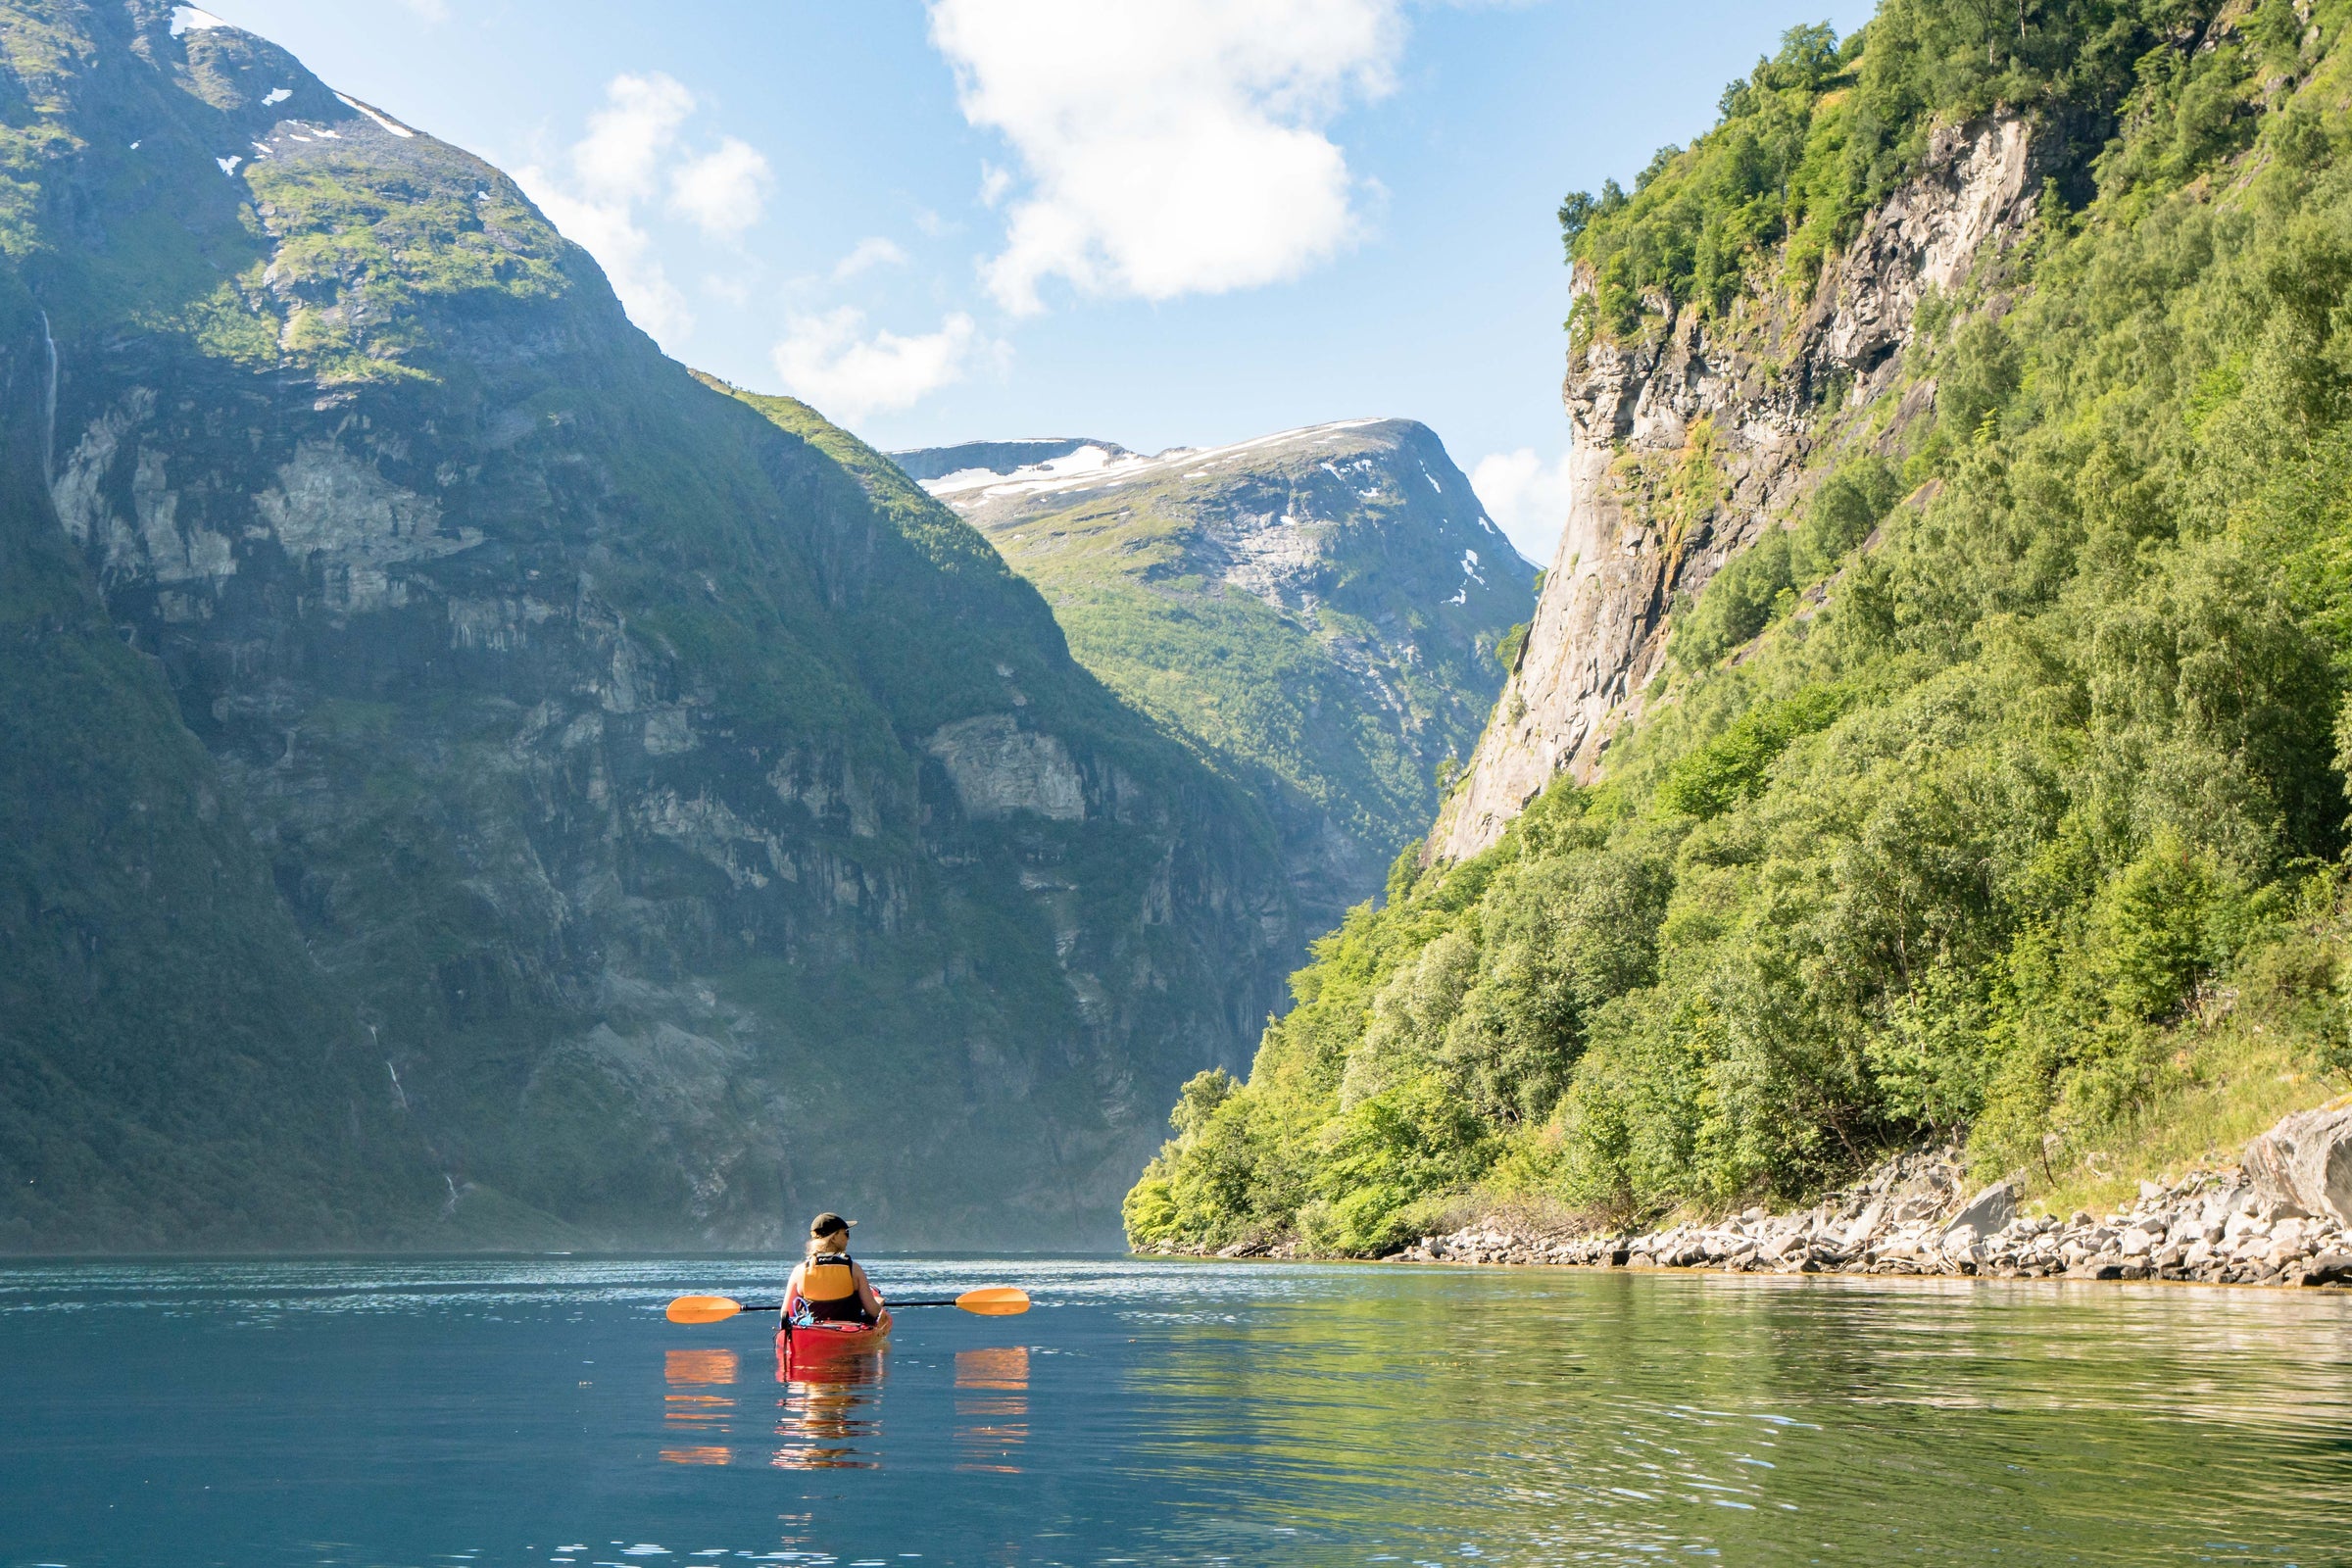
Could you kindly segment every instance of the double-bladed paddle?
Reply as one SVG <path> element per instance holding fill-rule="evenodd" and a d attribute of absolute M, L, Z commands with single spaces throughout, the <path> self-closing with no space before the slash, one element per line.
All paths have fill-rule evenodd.
<path fill-rule="evenodd" d="M 1011 1287 L 993 1287 L 974 1290 L 951 1298 L 886 1300 L 885 1305 L 890 1311 L 922 1306 L 953 1306 L 974 1314 L 996 1316 L 1023 1314 L 1032 1304 L 1024 1291 Z M 684 1296 L 672 1300 L 665 1311 L 669 1321 L 682 1324 L 707 1324 L 722 1321 L 744 1312 L 779 1312 L 780 1305 L 748 1305 L 729 1298 L 713 1296 Z"/>

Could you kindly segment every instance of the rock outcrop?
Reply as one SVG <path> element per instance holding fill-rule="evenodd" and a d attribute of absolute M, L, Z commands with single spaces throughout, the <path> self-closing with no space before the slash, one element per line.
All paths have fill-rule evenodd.
<path fill-rule="evenodd" d="M 1827 266 L 1808 309 L 1792 320 L 1765 306 L 1717 325 L 1691 308 L 1629 342 L 1586 337 L 1573 350 L 1563 393 L 1571 433 L 1571 506 L 1529 636 L 1461 783 L 1447 799 L 1428 845 L 1431 858 L 1460 860 L 1492 845 L 1511 819 L 1559 773 L 1589 782 L 1617 729 L 1642 711 L 1644 691 L 1664 668 L 1670 606 L 1696 597 L 1728 559 L 1786 518 L 1807 485 L 1806 465 L 1826 443 L 1845 437 L 1840 417 L 1891 385 L 1923 298 L 1957 286 L 1982 260 L 2017 242 L 2039 197 L 2034 127 L 2006 117 L 1937 131 L 1922 173 L 1870 214 L 1854 243 Z"/>
<path fill-rule="evenodd" d="M 2340 1102 L 2287 1118 L 2249 1147 L 2244 1159 L 2247 1170 L 2264 1199 L 2276 1205 L 2297 1207 L 2303 1214 L 2352 1226 L 2352 1102 Z"/>

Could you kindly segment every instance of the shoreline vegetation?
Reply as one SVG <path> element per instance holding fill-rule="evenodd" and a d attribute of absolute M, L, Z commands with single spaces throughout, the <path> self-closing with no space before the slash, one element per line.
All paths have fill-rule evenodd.
<path fill-rule="evenodd" d="M 1575 1213 L 1621 1239 L 1807 1209 L 1897 1151 L 1949 1147 L 1972 1191 L 2007 1178 L 2057 1214 L 2121 1212 L 2136 1179 L 2191 1167 L 2352 1085 L 2346 772 L 2352 745 L 2352 81 L 2343 0 L 2060 0 L 2021 10 L 1888 0 L 1855 36 L 1803 26 L 1726 94 L 1713 131 L 1560 211 L 1577 299 L 1568 327 L 1571 398 L 1670 351 L 1738 389 L 1666 465 L 1623 434 L 1601 486 L 1627 517 L 1625 548 L 1688 554 L 1751 524 L 1762 530 L 1668 615 L 1672 638 L 1654 676 L 1632 670 L 1602 766 L 1552 780 L 1485 851 L 1455 862 L 1411 852 L 1300 970 L 1245 1081 L 1209 1072 L 1189 1084 L 1123 1217 L 1138 1250 L 1378 1257 L 1448 1232 L 1435 1217 L 1522 1206 Z M 1844 376 L 1817 342 L 1849 245 L 1921 190 L 1930 147 L 1970 126 L 2025 137 L 2039 195 L 1948 288 L 1928 288 L 1886 359 Z M 1758 523 L 1731 516 L 1722 427 L 1784 414 L 1798 423 L 1799 471 Z M 1635 420 L 1684 417 L 1644 397 Z"/>

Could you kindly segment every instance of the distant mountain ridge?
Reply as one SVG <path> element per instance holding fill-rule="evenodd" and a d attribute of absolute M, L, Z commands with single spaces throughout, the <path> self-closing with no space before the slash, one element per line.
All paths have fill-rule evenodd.
<path fill-rule="evenodd" d="M 1091 447 L 1114 457 L 1130 456 L 1123 447 L 1092 438 L 1076 437 L 996 441 L 974 441 L 944 447 L 895 452 L 888 454 L 908 476 L 925 483 L 967 471 L 1006 474 L 1027 466 L 1042 466 Z"/>
<path fill-rule="evenodd" d="M 1196 743 L 1269 805 L 1283 835 L 1285 870 L 1306 918 L 1327 923 L 1378 890 L 1391 858 L 1431 817 L 1442 764 L 1468 757 L 1503 678 L 1493 653 L 1509 628 L 1533 615 L 1535 569 L 1509 546 L 1434 432 L 1414 420 L 1362 418 L 1320 424 L 1220 446 L 1141 455 L 1107 441 L 1070 438 L 925 449 L 891 456 L 987 537 L 1051 602 L 1078 660 L 1107 684 Z"/>

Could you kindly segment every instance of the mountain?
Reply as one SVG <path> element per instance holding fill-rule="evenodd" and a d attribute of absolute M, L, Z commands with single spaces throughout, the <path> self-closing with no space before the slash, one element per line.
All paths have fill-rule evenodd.
<path fill-rule="evenodd" d="M 1129 1235 L 1142 1247 L 1374 1252 L 1498 1201 L 1592 1228 L 1811 1199 L 1886 1151 L 1962 1138 L 1976 1179 L 2009 1178 L 2055 1210 L 2114 1207 L 2132 1182 L 2223 1153 L 2347 1082 L 2346 691 L 2352 688 L 2352 60 L 2344 6 L 2113 0 L 2014 10 L 1886 0 L 1860 33 L 1800 25 L 1726 94 L 1711 131 L 1559 210 L 1574 283 L 1565 393 L 1574 434 L 1574 511 L 1509 684 L 1419 863 L 1318 947 L 1243 1085 L 1211 1072 L 1186 1086 L 1170 1140 L 1125 1203 Z"/>
<path fill-rule="evenodd" d="M 1422 831 L 1438 799 L 1437 770 L 1468 754 L 1502 678 L 1494 650 L 1534 612 L 1533 571 L 1495 528 L 1435 433 L 1413 420 L 1367 419 L 1318 425 L 1225 446 L 1140 456 L 1108 443 L 1076 439 L 956 446 L 891 455 L 975 527 L 1051 601 L 1078 661 L 1112 689 L 1189 739 L 1264 802 L 1281 831 L 1286 867 L 1300 910 L 1319 929 L 1379 889 L 1391 859 Z"/>
<path fill-rule="evenodd" d="M 811 409 L 701 381 L 629 325 L 603 275 L 496 169 L 325 84 L 266 40 L 161 0 L 14 0 L 0 7 L 0 345 L 7 402 L 0 772 L 0 1246 L 23 1249 L 259 1245 L 778 1245 L 809 1209 L 860 1212 L 878 1245 L 1080 1245 L 1113 1233 L 1116 1200 L 1180 1080 L 1242 1056 L 1300 941 L 1271 824 L 1251 800 L 1073 662 L 1048 606 L 969 526 Z"/>

